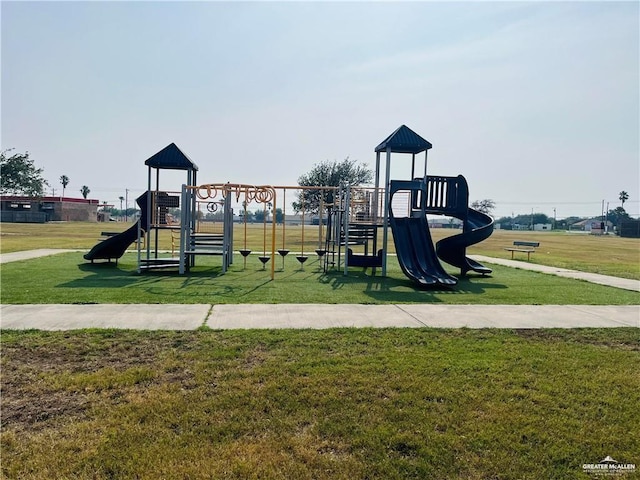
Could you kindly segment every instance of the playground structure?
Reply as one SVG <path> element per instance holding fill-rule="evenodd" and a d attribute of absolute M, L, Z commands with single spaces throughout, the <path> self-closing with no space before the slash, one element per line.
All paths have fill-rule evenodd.
<path fill-rule="evenodd" d="M 462 177 L 427 176 L 427 152 L 433 145 L 403 125 L 376 147 L 375 185 L 371 187 L 350 186 L 330 187 L 275 186 L 223 183 L 197 184 L 198 167 L 173 143 L 145 161 L 149 169 L 147 192 L 137 199 L 142 211 L 140 220 L 124 232 L 97 245 L 85 256 L 86 260 L 119 258 L 130 244 L 137 240 L 138 272 L 168 268 L 177 269 L 180 274 L 187 274 L 201 255 L 221 256 L 223 274 L 233 262 L 234 250 L 241 254 L 245 269 L 249 255 L 255 254 L 265 270 L 269 267 L 271 279 L 275 278 L 276 254 L 282 259 L 283 270 L 287 254 L 293 253 L 302 270 L 311 252 L 315 252 L 324 272 L 334 269 L 347 275 L 350 268 L 371 268 L 373 273 L 380 267 L 382 277 L 387 274 L 388 232 L 392 232 L 398 262 L 405 275 L 420 287 L 440 286 L 452 287 L 458 279 L 446 272 L 439 260 L 459 268 L 462 276 L 471 271 L 486 275 L 492 270 L 466 257 L 466 248 L 487 238 L 494 228 L 491 217 L 470 208 L 467 181 Z M 462 219 L 462 233 L 442 239 L 434 247 L 426 215 L 444 215 Z M 253 204 L 262 210 L 262 250 L 252 251 L 247 244 L 247 207 Z M 287 243 L 287 192 L 296 194 L 295 209 L 300 218 L 301 240 L 295 253 Z M 160 190 L 160 171 L 165 169 L 184 170 L 187 178 L 179 193 Z M 390 180 L 391 154 L 411 154 L 411 175 L 408 180 Z M 174 247 L 169 257 L 159 251 L 159 233 L 168 229 L 179 244 L 177 255 Z M 216 231 L 203 231 L 201 222 L 202 208 L 217 214 Z M 242 223 L 242 248 L 234 249 L 234 226 L 240 216 Z M 308 231 L 317 226 L 307 224 L 310 216 L 317 220 L 318 233 L 311 248 Z M 424 168 L 420 175 L 416 175 L 416 156 L 424 151 Z M 171 224 L 169 208 L 180 209 L 180 224 Z M 381 156 L 386 153 L 385 181 L 381 187 Z M 233 207 L 242 206 L 241 216 L 235 215 Z M 281 205 L 282 219 L 278 222 L 275 215 Z M 146 236 L 145 248 L 141 247 L 140 239 Z"/>
<path fill-rule="evenodd" d="M 334 267 L 340 268 L 343 256 L 345 272 L 349 266 L 368 267 L 381 267 L 381 250 L 375 255 L 368 255 L 369 250 L 375 251 L 377 226 L 370 224 L 370 203 L 362 198 L 372 198 L 371 193 L 359 188 L 341 187 L 259 186 L 243 184 L 224 183 L 193 186 L 183 185 L 181 200 L 183 206 L 180 236 L 179 273 L 186 273 L 193 264 L 196 256 L 202 254 L 222 255 L 222 271 L 225 272 L 233 260 L 233 236 L 235 215 L 231 204 L 242 205 L 245 211 L 253 202 L 264 212 L 262 218 L 262 248 L 256 252 L 247 247 L 247 215 L 242 214 L 242 248 L 235 250 L 242 255 L 245 269 L 247 257 L 254 252 L 265 270 L 268 263 L 273 278 L 276 266 L 274 260 L 279 254 L 284 270 L 284 259 L 290 252 L 294 254 L 302 269 L 312 251 L 322 262 L 322 267 L 325 272 Z M 197 225 L 197 210 L 183 208 L 191 204 L 195 196 L 196 204 L 204 202 L 221 206 L 222 220 L 219 224 L 219 233 L 203 233 L 200 228 L 192 229 L 192 225 Z M 293 226 L 286 219 L 286 202 L 287 192 L 297 193 L 298 220 L 294 222 L 299 228 L 300 237 L 296 253 L 287 248 L 287 228 Z M 282 221 L 278 222 L 273 214 L 282 202 Z M 360 248 L 365 253 L 354 253 L 352 248 Z M 317 228 L 317 235 L 309 235 L 309 231 Z M 267 223 L 267 212 L 271 212 L 272 219 Z M 315 219 L 310 225 L 309 216 Z"/>

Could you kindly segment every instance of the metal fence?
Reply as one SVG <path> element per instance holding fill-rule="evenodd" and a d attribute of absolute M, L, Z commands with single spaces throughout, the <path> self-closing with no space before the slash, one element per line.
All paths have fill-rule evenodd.
<path fill-rule="evenodd" d="M 46 223 L 48 220 L 48 214 L 43 212 L 35 212 L 13 211 L 2 210 L 0 213 L 0 222 L 19 223 Z"/>

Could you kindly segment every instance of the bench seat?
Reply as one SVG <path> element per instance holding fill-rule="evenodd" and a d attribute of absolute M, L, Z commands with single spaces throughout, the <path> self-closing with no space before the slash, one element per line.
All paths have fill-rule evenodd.
<path fill-rule="evenodd" d="M 535 247 L 539 247 L 539 242 L 521 241 L 513 241 L 513 247 L 505 247 L 504 249 L 511 252 L 511 258 L 514 259 L 514 253 L 516 252 L 527 253 L 527 261 L 530 261 L 530 257 L 531 253 L 535 253 Z"/>

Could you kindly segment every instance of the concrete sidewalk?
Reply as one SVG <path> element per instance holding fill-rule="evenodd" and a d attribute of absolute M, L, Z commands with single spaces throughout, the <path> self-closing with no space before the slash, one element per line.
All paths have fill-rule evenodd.
<path fill-rule="evenodd" d="M 162 330 L 191 330 L 204 326 L 215 329 L 284 328 L 306 328 L 315 329 L 348 327 L 467 328 L 582 328 L 640 327 L 640 306 L 538 305 L 447 305 L 425 304 L 365 305 L 298 304 L 220 305 L 199 304 L 195 305 L 172 304 L 154 305 L 130 304 L 59 305 L 40 304 L 36 305 L 0 305 L 0 329 L 71 330 L 89 328 L 108 328 Z M 478 261 L 567 277 L 640 292 L 640 281 L 587 273 L 524 262 L 472 255 Z M 0 263 L 28 259 L 76 250 L 43 249 L 0 255 Z"/>
<path fill-rule="evenodd" d="M 602 285 L 639 292 L 640 292 L 640 280 L 635 280 L 573 270 L 530 263 L 528 262 L 503 259 L 478 255 L 470 255 L 469 257 L 482 263 L 492 263 L 492 264 L 528 270 L 548 274 L 585 281 Z"/>
<path fill-rule="evenodd" d="M 35 250 L 31 250 L 15 252 L 0 254 L 0 264 L 12 262 L 37 258 L 47 256 L 63 253 L 74 252 L 79 252 L 82 250 L 70 249 L 37 249 Z"/>
<path fill-rule="evenodd" d="M 214 329 L 304 329 L 349 328 L 418 328 L 422 327 L 445 328 L 587 328 L 640 327 L 640 306 L 596 306 L 574 305 L 551 306 L 547 305 L 444 305 L 422 304 L 369 305 L 293 304 L 193 305 L 159 304 L 152 305 L 136 304 L 94 304 L 86 305 L 0 305 L 0 329 L 70 330 L 88 328 L 104 328 L 158 330 L 192 330 L 204 326 Z"/>

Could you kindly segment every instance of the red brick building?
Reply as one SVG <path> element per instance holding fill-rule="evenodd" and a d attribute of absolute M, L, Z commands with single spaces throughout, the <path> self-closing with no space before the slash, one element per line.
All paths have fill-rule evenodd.
<path fill-rule="evenodd" d="M 50 221 L 97 221 L 98 200 L 61 197 L 37 197 L 15 196 L 0 196 L 0 221 L 4 222 L 25 223 L 42 223 Z"/>

